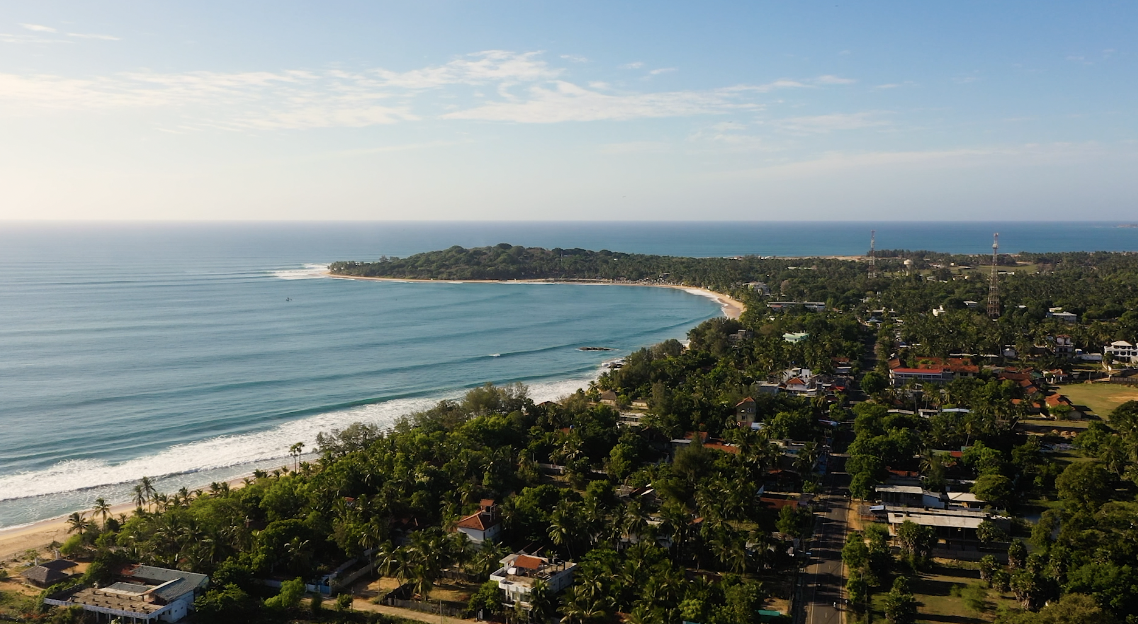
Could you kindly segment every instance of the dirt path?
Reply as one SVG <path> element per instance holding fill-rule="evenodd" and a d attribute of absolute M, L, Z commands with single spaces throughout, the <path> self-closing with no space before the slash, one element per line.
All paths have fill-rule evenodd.
<path fill-rule="evenodd" d="M 409 609 L 405 609 L 383 605 L 377 605 L 357 597 L 353 602 L 353 609 L 359 611 L 380 613 L 412 620 L 437 624 L 472 624 L 477 620 L 462 619 L 421 612 Z"/>

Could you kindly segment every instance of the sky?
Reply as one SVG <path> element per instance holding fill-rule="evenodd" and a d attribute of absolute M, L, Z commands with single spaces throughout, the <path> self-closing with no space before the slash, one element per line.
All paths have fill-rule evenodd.
<path fill-rule="evenodd" d="M 1138 2 L 647 2 L 435 1 L 381 2 L 199 1 L 0 2 L 0 220 L 1004 220 L 1134 220 L 1138 214 L 1138 49 Z"/>

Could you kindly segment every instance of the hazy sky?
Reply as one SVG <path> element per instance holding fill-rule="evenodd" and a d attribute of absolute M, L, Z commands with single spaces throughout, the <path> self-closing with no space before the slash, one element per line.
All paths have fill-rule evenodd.
<path fill-rule="evenodd" d="M 0 219 L 666 219 L 783 220 L 938 219 L 1135 219 L 1138 214 L 1138 62 L 1138 2 L 581 2 L 252 2 L 29 2 L 0 0 Z"/>

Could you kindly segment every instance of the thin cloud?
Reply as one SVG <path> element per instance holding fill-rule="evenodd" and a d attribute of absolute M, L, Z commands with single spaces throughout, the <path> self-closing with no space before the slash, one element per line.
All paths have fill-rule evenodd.
<path fill-rule="evenodd" d="M 66 44 L 73 44 L 74 42 L 61 39 L 47 38 L 41 36 L 20 34 L 0 33 L 0 43 L 19 44 L 55 44 L 59 43 Z"/>
<path fill-rule="evenodd" d="M 616 155 L 636 153 L 658 153 L 667 151 L 671 148 L 668 143 L 659 141 L 636 141 L 629 142 L 605 144 L 600 146 L 600 153 L 610 155 Z"/>
<path fill-rule="evenodd" d="M 20 26 L 28 30 L 36 32 L 52 33 L 56 33 L 58 31 L 54 28 L 42 25 L 21 23 Z"/>
<path fill-rule="evenodd" d="M 121 40 L 120 38 L 112 35 L 88 33 L 67 33 L 67 36 L 75 38 L 100 40 L 115 41 Z"/>
<path fill-rule="evenodd" d="M 645 63 L 637 61 L 639 62 L 633 62 L 629 63 L 619 66 L 620 69 L 639 69 L 643 67 Z"/>
<path fill-rule="evenodd" d="M 529 90 L 527 99 L 495 102 L 463 111 L 446 114 L 443 118 L 454 119 L 524 123 L 553 123 L 575 121 L 604 121 L 720 114 L 735 110 L 754 108 L 755 104 L 739 101 L 738 91 L 723 90 L 703 91 L 685 91 L 643 94 L 609 95 L 592 91 L 564 81 L 557 81 L 552 88 L 533 86 Z"/>
<path fill-rule="evenodd" d="M 857 81 L 853 79 L 845 78 L 833 75 L 825 75 L 817 77 L 814 81 L 815 83 L 823 85 L 844 85 L 856 83 Z"/>
<path fill-rule="evenodd" d="M 396 72 L 380 69 L 371 72 L 378 80 L 379 85 L 409 89 L 430 89 L 453 84 L 485 84 L 491 82 L 527 82 L 556 79 L 563 71 L 553 68 L 537 58 L 542 52 L 517 53 L 498 50 L 492 50 L 467 55 L 444 65 L 403 72 Z"/>
<path fill-rule="evenodd" d="M 813 116 L 806 116 L 789 118 L 776 121 L 774 125 L 785 131 L 797 134 L 823 134 L 835 131 L 860 129 L 890 125 L 891 123 L 878 117 L 883 113 L 877 112 L 863 112 L 850 114 L 832 114 Z"/>
<path fill-rule="evenodd" d="M 662 68 L 651 70 L 648 73 L 651 75 L 658 75 L 678 71 L 678 68 L 672 67 L 668 67 L 666 68 Z"/>
<path fill-rule="evenodd" d="M 881 90 L 899 88 L 901 85 L 898 83 L 889 83 L 885 84 L 878 85 L 873 88 L 878 89 L 883 89 Z"/>
<path fill-rule="evenodd" d="M 804 176 L 833 173 L 838 171 L 884 167 L 917 167 L 932 166 L 942 169 L 947 167 L 964 168 L 991 166 L 995 164 L 1014 165 L 1067 165 L 1093 158 L 1099 158 L 1110 155 L 1109 151 L 1094 143 L 1075 144 L 1065 143 L 1031 144 L 1007 146 L 986 146 L 967 149 L 887 152 L 829 152 L 808 160 L 774 165 L 743 173 L 748 175 L 765 177 Z"/>
<path fill-rule="evenodd" d="M 588 59 L 584 56 L 572 54 L 566 54 L 559 57 L 566 60 L 572 62 L 579 63 L 583 63 L 588 62 Z"/>
<path fill-rule="evenodd" d="M 546 63 L 539 53 L 492 50 L 459 56 L 444 64 L 400 71 L 385 68 L 302 70 L 266 72 L 206 72 L 162 73 L 139 71 L 87 78 L 74 78 L 51 75 L 0 74 L 0 106 L 15 115 L 39 115 L 62 110 L 153 110 L 172 117 L 156 124 L 168 129 L 270 130 L 369 126 L 413 121 L 428 117 L 457 120 L 500 121 L 520 123 L 549 123 L 715 115 L 761 109 L 760 96 L 778 90 L 815 88 L 822 84 L 847 84 L 849 80 L 829 76 L 800 80 L 785 78 L 762 84 L 740 84 L 716 89 L 649 92 L 616 91 L 605 82 L 589 82 L 587 87 L 561 79 L 564 70 Z M 802 118 L 788 121 L 786 128 L 802 132 L 823 122 Z M 675 68 L 659 68 L 648 75 L 664 73 Z"/>

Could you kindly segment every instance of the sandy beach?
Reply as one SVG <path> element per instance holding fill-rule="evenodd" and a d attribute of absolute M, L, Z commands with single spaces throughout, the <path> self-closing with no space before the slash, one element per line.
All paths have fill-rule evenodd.
<path fill-rule="evenodd" d="M 667 288 L 683 290 L 692 294 L 709 298 L 719 303 L 725 316 L 732 319 L 738 319 L 746 309 L 743 303 L 729 296 L 699 287 L 669 284 L 648 284 L 628 282 L 621 282 L 535 279 L 531 280 L 441 280 L 352 276 L 340 275 L 324 272 L 326 276 L 335 279 L 363 280 L 412 283 L 471 283 L 504 284 L 529 283 L 538 284 L 562 284 L 600 286 L 621 286 Z"/>
<path fill-rule="evenodd" d="M 53 542 L 61 544 L 70 536 L 68 532 L 67 515 L 44 520 L 20 527 L 0 529 L 0 567 L 6 563 L 22 557 L 29 550 L 36 550 L 44 554 Z M 112 506 L 110 515 L 116 517 L 123 514 L 131 517 L 136 507 L 133 503 L 123 503 Z M 244 479 L 253 476 L 249 474 L 228 481 L 230 489 L 238 489 L 244 485 Z M 89 519 L 100 521 L 89 509 L 80 512 Z"/>

